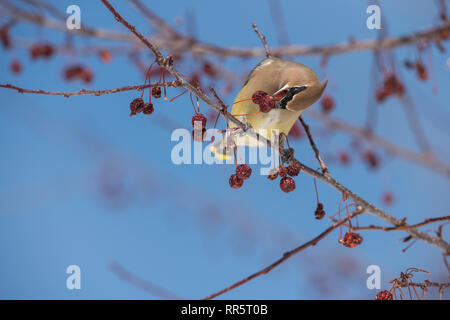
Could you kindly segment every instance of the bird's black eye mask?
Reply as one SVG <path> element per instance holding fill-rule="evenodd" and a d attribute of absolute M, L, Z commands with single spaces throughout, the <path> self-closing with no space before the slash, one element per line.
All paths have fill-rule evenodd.
<path fill-rule="evenodd" d="M 277 103 L 278 107 L 278 108 L 285 109 L 286 109 L 286 107 L 287 103 L 293 99 L 295 95 L 307 89 L 307 86 L 301 86 L 299 87 L 292 87 L 288 89 L 284 97 Z"/>

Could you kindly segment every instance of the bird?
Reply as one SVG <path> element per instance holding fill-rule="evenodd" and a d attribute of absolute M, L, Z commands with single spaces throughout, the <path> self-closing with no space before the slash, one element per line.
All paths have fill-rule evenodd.
<path fill-rule="evenodd" d="M 278 130 L 278 134 L 283 134 L 287 136 L 304 109 L 315 103 L 322 95 L 327 85 L 327 80 L 320 82 L 318 77 L 314 71 L 304 64 L 275 57 L 267 57 L 260 62 L 250 73 L 242 88 L 236 97 L 232 107 L 231 114 L 245 124 L 249 125 L 267 139 L 271 139 L 273 130 Z M 210 147 L 212 153 L 219 159 L 223 160 L 231 158 L 234 153 L 234 148 L 240 145 L 258 146 L 259 142 L 253 139 L 230 139 L 225 137 L 213 143 Z M 259 105 L 251 97 L 258 91 L 262 91 L 275 98 L 276 102 L 273 108 L 267 112 L 262 112 Z M 235 128 L 238 126 L 231 121 L 230 128 Z"/>

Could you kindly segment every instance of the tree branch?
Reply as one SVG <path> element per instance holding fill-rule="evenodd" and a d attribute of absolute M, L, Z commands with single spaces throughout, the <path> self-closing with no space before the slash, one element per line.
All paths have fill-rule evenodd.
<path fill-rule="evenodd" d="M 249 276 L 235 283 L 230 286 L 208 296 L 203 300 L 209 300 L 217 297 L 250 281 L 262 275 L 265 275 L 278 266 L 296 254 L 308 248 L 308 247 L 316 245 L 320 241 L 337 228 L 354 217 L 362 213 L 363 209 L 359 207 L 348 216 L 343 219 L 339 222 L 335 223 L 329 227 L 317 236 L 311 240 L 301 245 L 294 249 L 284 253 L 282 257 L 268 266 Z"/>

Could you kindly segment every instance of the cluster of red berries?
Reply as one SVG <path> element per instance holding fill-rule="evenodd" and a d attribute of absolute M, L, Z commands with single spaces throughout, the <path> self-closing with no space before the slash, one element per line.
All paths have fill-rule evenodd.
<path fill-rule="evenodd" d="M 329 95 L 327 95 L 323 97 L 321 101 L 322 110 L 324 113 L 328 113 L 332 111 L 334 108 L 335 104 L 334 99 Z"/>
<path fill-rule="evenodd" d="M 92 70 L 82 65 L 74 65 L 67 67 L 64 71 L 64 75 L 66 80 L 68 81 L 72 81 L 76 79 L 78 79 L 82 81 L 87 84 L 91 83 L 91 82 L 93 78 L 93 74 Z"/>
<path fill-rule="evenodd" d="M 153 105 L 151 102 L 145 103 L 143 99 L 141 98 L 135 98 L 130 104 L 130 108 L 131 114 L 130 112 L 130 117 L 139 113 L 142 112 L 146 115 L 149 115 L 153 113 L 154 109 Z"/>
<path fill-rule="evenodd" d="M 345 246 L 345 247 L 352 248 L 357 246 L 361 244 L 363 240 L 363 239 L 358 233 L 348 232 L 344 235 L 344 237 L 343 239 L 339 239 L 339 242 Z"/>
<path fill-rule="evenodd" d="M 0 30 L 0 40 L 4 48 L 10 48 L 11 44 L 11 41 L 9 31 L 9 27 L 8 25 L 4 25 Z"/>
<path fill-rule="evenodd" d="M 290 162 L 289 167 L 286 167 L 282 164 L 279 165 L 278 169 L 273 169 L 269 174 L 267 178 L 270 180 L 275 180 L 279 175 L 281 178 L 280 183 L 280 187 L 283 192 L 288 193 L 295 190 L 295 181 L 290 177 L 298 176 L 301 170 L 301 165 L 296 160 Z"/>
<path fill-rule="evenodd" d="M 377 90 L 375 95 L 376 101 L 381 103 L 389 97 L 395 94 L 396 95 L 400 97 L 403 95 L 404 91 L 404 87 L 402 83 L 400 82 L 395 74 L 391 74 L 386 76 L 382 87 Z"/>
<path fill-rule="evenodd" d="M 232 175 L 229 179 L 229 184 L 231 188 L 239 188 L 243 186 L 244 180 L 246 180 L 250 178 L 252 171 L 252 169 L 246 164 L 241 164 L 236 167 L 236 173 Z"/>
<path fill-rule="evenodd" d="M 252 95 L 252 99 L 253 103 L 258 104 L 261 112 L 266 113 L 273 109 L 275 105 L 276 99 L 272 96 L 263 91 L 257 91 Z"/>
<path fill-rule="evenodd" d="M 404 62 L 404 64 L 407 68 L 415 70 L 419 79 L 422 81 L 426 81 L 428 78 L 428 73 L 426 68 L 423 63 L 419 60 L 418 60 L 414 63 L 408 60 Z"/>
<path fill-rule="evenodd" d="M 192 125 L 193 129 L 192 134 L 194 138 L 195 142 L 196 141 L 202 142 L 204 139 L 206 135 L 206 127 L 207 119 L 202 113 L 198 112 L 192 117 Z M 195 123 L 197 122 L 201 122 L 201 130 L 201 134 L 196 132 L 200 130 L 200 128 L 196 128 Z"/>
<path fill-rule="evenodd" d="M 42 44 L 37 44 L 33 45 L 30 49 L 30 55 L 32 59 L 42 58 L 49 59 L 54 53 L 54 49 L 52 45 L 45 43 L 40 43 Z"/>
<path fill-rule="evenodd" d="M 154 107 L 151 101 L 147 103 L 145 103 L 143 99 L 142 98 L 137 98 L 133 100 L 130 104 L 130 117 L 137 114 L 141 112 L 146 115 L 149 115 L 153 113 L 154 109 Z M 152 96 L 157 99 L 161 97 L 161 88 L 158 86 L 153 86 L 151 92 Z"/>
<path fill-rule="evenodd" d="M 384 290 L 379 292 L 378 292 L 375 298 L 375 300 L 393 300 L 393 295 L 388 290 Z"/>

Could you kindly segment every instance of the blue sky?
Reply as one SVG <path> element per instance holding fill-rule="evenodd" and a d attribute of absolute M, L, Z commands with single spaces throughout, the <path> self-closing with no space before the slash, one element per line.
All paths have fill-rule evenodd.
<path fill-rule="evenodd" d="M 192 107 L 187 95 L 172 102 L 155 101 L 155 114 L 130 118 L 128 104 L 139 94 L 130 92 L 101 96 L 82 96 L 69 98 L 20 94 L 3 88 L 0 92 L 0 143 L 2 147 L 0 165 L 0 298 L 26 299 L 159 299 L 157 295 L 150 294 L 120 279 L 109 267 L 115 261 L 135 275 L 185 298 L 201 298 L 223 288 L 273 262 L 285 252 L 312 238 L 329 225 L 329 220 L 316 221 L 313 216 L 316 201 L 312 178 L 302 174 L 296 179 L 297 190 L 285 195 L 276 183 L 256 174 L 239 190 L 230 189 L 228 179 L 234 170 L 233 166 L 175 165 L 171 162 L 171 131 L 181 125 L 190 130 Z M 340 233 L 334 232 L 316 246 L 296 256 L 268 274 L 222 296 L 231 299 L 370 299 L 377 293 L 365 287 L 367 265 L 375 264 L 381 267 L 383 288 L 404 269 L 415 266 L 431 271 L 430 280 L 446 280 L 446 272 L 439 249 L 418 242 L 403 254 L 402 233 L 362 232 L 364 244 L 351 250 L 336 243 Z M 346 167 L 330 160 L 329 167 L 334 177 L 349 188 L 397 217 L 407 216 L 410 223 L 449 213 L 448 179 L 430 170 L 380 152 L 382 167 L 372 171 L 351 152 L 352 164 Z M 178 17 L 195 16 L 196 36 L 202 41 L 223 46 L 260 46 L 251 26 L 255 21 L 272 46 L 278 45 L 277 34 L 267 1 L 173 1 L 169 2 L 151 1 L 153 11 L 174 26 Z M 143 77 L 126 56 L 114 56 L 113 64 L 104 64 L 95 56 L 57 56 L 48 61 L 31 61 L 26 50 L 5 51 L 1 49 L 0 82 L 36 89 L 70 91 L 86 87 L 78 82 L 66 83 L 61 75 L 63 67 L 80 61 L 94 70 L 95 77 L 90 89 L 104 89 L 144 83 Z M 356 39 L 375 39 L 377 34 L 365 27 L 367 1 L 281 1 L 290 43 L 317 45 L 345 42 L 352 36 Z M 360 125 L 364 123 L 370 91 L 369 81 L 372 55 L 369 51 L 331 57 L 325 70 L 330 82 L 327 92 L 337 101 L 333 116 Z M 449 163 L 447 118 L 449 71 L 445 66 L 448 55 L 432 49 L 433 75 L 440 91 L 432 94 L 432 80 L 421 84 L 410 71 L 401 68 L 407 88 L 414 100 L 429 140 L 442 161 Z M 388 22 L 390 35 L 402 35 L 433 26 L 437 11 L 433 1 L 381 1 L 382 23 Z M 405 147 L 417 150 L 400 103 L 392 99 L 379 108 L 378 134 Z M 82 11 L 82 23 L 126 33 L 99 1 L 64 1 L 55 4 L 63 12 L 69 4 L 78 4 Z M 13 37 L 29 41 L 50 41 L 55 44 L 64 43 L 64 34 L 21 23 L 10 31 Z M 342 150 L 351 151 L 351 139 L 345 134 L 317 134 L 316 142 L 326 158 Z M 152 30 L 143 17 L 124 1 L 112 1 L 122 15 L 144 32 Z M 318 182 L 320 199 L 329 215 L 337 211 L 339 196 L 331 187 Z M 82 275 L 82 290 L 67 290 L 65 269 L 72 264 L 80 265 Z M 257 63 L 259 59 L 229 59 L 224 66 L 241 75 Z M 311 166 L 317 166 L 307 140 L 293 142 L 298 157 Z M 118 44 L 89 38 L 73 38 L 74 44 L 105 46 Z M 400 62 L 417 54 L 414 46 L 395 50 Z M 314 56 L 294 58 L 318 71 L 321 58 Z M 19 59 L 23 65 L 23 73 L 17 76 L 9 73 L 9 61 Z M 381 194 L 388 189 L 395 194 L 396 202 L 390 207 L 382 203 Z M 196 62 L 189 59 L 179 67 L 187 73 Z M 359 219 L 361 224 L 380 223 L 375 218 L 365 216 Z M 306 117 L 314 132 L 320 133 L 320 123 Z M 231 103 L 239 88 L 235 86 L 226 101 Z M 208 107 L 200 102 L 200 110 L 206 114 Z M 170 90 L 169 95 L 174 96 L 180 91 Z M 183 33 L 186 25 L 176 27 Z M 144 62 L 152 62 L 149 54 Z"/>

